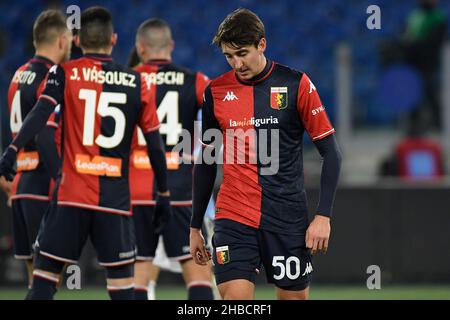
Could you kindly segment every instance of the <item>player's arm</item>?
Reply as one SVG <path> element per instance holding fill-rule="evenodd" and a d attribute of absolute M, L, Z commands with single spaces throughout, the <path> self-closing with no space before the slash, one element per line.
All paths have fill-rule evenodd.
<path fill-rule="evenodd" d="M 0 116 L 1 124 L 0 123 L 1 130 L 0 134 L 1 136 L 2 150 L 5 151 L 11 142 L 12 138 L 12 134 L 10 124 L 10 115 L 9 111 L 7 107 L 0 109 L 1 117 Z M 0 177 L 0 185 L 3 190 L 7 196 L 7 203 L 10 208 L 11 204 L 11 200 L 10 198 L 12 187 L 12 181 L 7 181 L 4 177 Z M 12 99 L 10 92 L 12 92 L 11 85 L 8 91 L 9 100 L 8 98 L 8 105 Z"/>
<path fill-rule="evenodd" d="M 11 143 L 12 137 L 11 129 L 9 123 L 10 125 L 10 115 L 7 107 L 0 109 L 1 117 L 1 125 L 0 123 L 1 130 L 0 135 L 1 133 L 1 138 L 2 150 L 6 150 L 6 149 L 9 145 Z"/>
<path fill-rule="evenodd" d="M 212 193 L 217 171 L 217 165 L 216 161 L 207 161 L 204 157 L 200 157 L 201 162 L 195 163 L 194 167 L 193 184 L 193 212 L 191 220 L 190 245 L 191 254 L 195 262 L 201 265 L 205 265 L 210 258 L 205 246 L 205 242 L 201 230 L 205 213 Z M 216 141 L 206 132 L 209 130 L 220 130 L 219 124 L 214 114 L 213 98 L 210 87 L 207 87 L 204 94 L 202 112 L 202 135 L 201 139 L 202 151 L 204 155 L 209 154 L 215 157 L 215 152 L 219 153 L 221 141 Z"/>
<path fill-rule="evenodd" d="M 51 177 L 56 181 L 58 176 L 59 169 L 60 163 L 60 159 L 58 153 L 57 146 L 55 140 L 55 133 L 58 128 L 59 124 L 59 114 L 55 111 L 47 122 L 47 124 L 40 132 L 36 137 L 36 143 L 41 157 L 42 157 L 44 164 L 48 171 Z"/>
<path fill-rule="evenodd" d="M 321 156 L 323 161 L 321 174 L 319 203 L 316 210 L 317 215 L 320 215 L 326 217 L 331 217 L 333 204 L 338 183 L 341 166 L 342 158 L 335 135 L 331 134 L 323 139 L 314 142 Z"/>
<path fill-rule="evenodd" d="M 142 108 L 139 120 L 139 125 L 144 135 L 146 141 L 148 154 L 149 158 L 156 180 L 158 192 L 155 209 L 153 217 L 153 222 L 156 234 L 161 234 L 170 218 L 171 214 L 170 205 L 170 194 L 167 181 L 167 167 L 165 155 L 165 147 L 158 129 L 159 129 L 160 125 L 157 114 L 154 94 L 156 93 L 148 87 L 145 80 L 141 77 L 141 96 Z"/>
<path fill-rule="evenodd" d="M 298 110 L 304 126 L 323 159 L 319 202 L 315 217 L 308 228 L 306 235 L 306 246 L 312 249 L 312 252 L 321 251 L 326 252 L 331 229 L 330 224 L 330 219 L 341 166 L 341 156 L 334 133 L 335 131 L 328 118 L 324 107 L 317 92 L 316 88 L 306 74 L 303 74 L 300 82 L 298 94 Z"/>
<path fill-rule="evenodd" d="M 146 141 L 149 158 L 156 179 L 158 192 L 159 195 L 165 195 L 169 196 L 169 193 L 167 181 L 167 167 L 163 140 L 158 130 L 159 125 L 155 130 L 144 134 L 145 139 Z"/>
<path fill-rule="evenodd" d="M 55 107 L 62 102 L 64 94 L 64 80 L 65 82 L 64 72 L 60 66 L 56 65 L 50 69 L 45 88 L 34 107 L 25 119 L 19 132 L 7 149 L 0 160 L 0 175 L 4 175 L 7 180 L 12 180 L 14 176 L 15 172 L 13 169 L 16 159 L 18 150 L 19 150 L 28 142 L 32 139 L 42 130 Z"/>

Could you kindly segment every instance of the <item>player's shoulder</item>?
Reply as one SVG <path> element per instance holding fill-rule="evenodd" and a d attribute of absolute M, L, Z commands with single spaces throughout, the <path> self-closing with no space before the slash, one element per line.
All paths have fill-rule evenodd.
<path fill-rule="evenodd" d="M 285 77 L 292 78 L 296 80 L 298 80 L 302 78 L 305 73 L 303 71 L 287 66 L 277 62 L 273 62 L 275 63 L 275 71 L 279 74 Z"/>
<path fill-rule="evenodd" d="M 186 75 L 190 76 L 194 76 L 196 75 L 196 71 L 194 71 L 186 67 L 177 64 L 171 63 L 166 66 L 167 70 L 184 73 Z"/>
<path fill-rule="evenodd" d="M 108 69 L 115 71 L 124 72 L 122 73 L 127 73 L 140 77 L 140 73 L 136 70 L 132 68 L 122 64 L 115 62 L 110 62 Z"/>
<path fill-rule="evenodd" d="M 239 83 L 236 79 L 234 70 L 231 70 L 211 80 L 210 87 L 213 88 L 218 88 L 220 87 L 234 85 Z"/>

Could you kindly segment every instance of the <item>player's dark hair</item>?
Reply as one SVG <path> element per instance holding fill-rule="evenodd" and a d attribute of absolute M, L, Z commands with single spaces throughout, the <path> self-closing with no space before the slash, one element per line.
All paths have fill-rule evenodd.
<path fill-rule="evenodd" d="M 96 49 L 108 47 L 111 43 L 111 37 L 113 33 L 113 21 L 110 12 L 105 8 L 98 6 L 94 6 L 83 11 L 81 17 L 81 27 L 79 31 L 80 44 L 82 48 L 91 49 Z"/>
<path fill-rule="evenodd" d="M 42 12 L 37 18 L 34 24 L 33 29 L 33 38 L 34 44 L 38 47 L 44 44 L 50 44 L 54 42 L 57 37 L 68 30 L 66 23 L 66 18 L 62 12 L 58 10 L 51 9 Z"/>
<path fill-rule="evenodd" d="M 169 25 L 165 20 L 157 18 L 150 18 L 143 22 L 139 27 L 137 31 L 136 38 L 138 40 L 142 40 L 147 43 L 147 45 L 158 48 L 163 48 L 170 44 L 171 39 L 172 41 L 171 29 Z M 163 31 L 155 34 L 154 30 Z"/>
<path fill-rule="evenodd" d="M 212 43 L 220 47 L 224 44 L 228 44 L 236 48 L 251 45 L 257 47 L 261 39 L 265 37 L 265 30 L 264 25 L 258 16 L 250 10 L 242 8 L 239 8 L 228 15 L 220 25 L 216 34 L 213 39 Z"/>

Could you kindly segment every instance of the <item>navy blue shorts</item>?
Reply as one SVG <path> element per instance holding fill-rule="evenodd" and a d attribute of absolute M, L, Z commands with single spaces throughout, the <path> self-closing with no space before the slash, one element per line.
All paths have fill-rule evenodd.
<path fill-rule="evenodd" d="M 158 241 L 158 236 L 155 234 L 154 229 L 152 222 L 152 219 L 154 211 L 154 206 L 139 206 L 141 205 L 132 207 L 136 239 L 136 247 L 137 251 L 136 260 L 141 261 L 152 261 L 154 257 Z"/>
<path fill-rule="evenodd" d="M 76 263 L 89 236 L 97 253 L 99 264 L 105 267 L 111 267 L 134 263 L 136 253 L 134 228 L 131 216 L 127 216 L 91 210 L 68 206 L 62 206 L 52 205 L 41 230 L 38 237 L 39 254 L 55 260 L 67 263 Z"/>
<path fill-rule="evenodd" d="M 228 219 L 219 219 L 215 221 L 214 234 L 212 241 L 213 245 L 213 255 L 214 271 L 217 284 L 238 279 L 245 279 L 254 283 L 262 264 L 265 270 L 267 281 L 274 284 L 281 289 L 299 291 L 308 287 L 311 279 L 313 269 L 311 251 L 305 247 L 305 237 L 301 235 L 287 235 L 254 228 Z"/>
<path fill-rule="evenodd" d="M 172 206 L 172 217 L 162 234 L 164 247 L 167 257 L 179 261 L 191 259 L 189 243 L 190 227 L 190 222 L 192 211 L 192 206 Z M 154 206 L 133 206 L 133 218 L 135 223 L 137 250 L 137 260 L 144 261 L 153 261 L 158 243 L 159 238 L 155 235 L 152 221 Z M 206 229 L 201 229 L 206 240 L 207 238 Z"/>
<path fill-rule="evenodd" d="M 33 255 L 34 243 L 36 239 L 42 218 L 49 207 L 49 201 L 43 201 L 28 199 L 16 199 L 12 201 L 13 221 L 14 254 L 17 259 L 32 259 Z"/>

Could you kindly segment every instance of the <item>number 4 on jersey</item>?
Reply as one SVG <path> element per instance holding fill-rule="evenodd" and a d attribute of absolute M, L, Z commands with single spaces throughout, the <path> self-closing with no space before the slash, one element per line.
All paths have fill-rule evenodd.
<path fill-rule="evenodd" d="M 11 105 L 10 125 L 11 131 L 12 133 L 17 134 L 19 131 L 22 125 L 22 115 L 20 101 L 20 92 L 18 89 L 14 95 Z"/>
<path fill-rule="evenodd" d="M 179 93 L 176 91 L 168 91 L 165 95 L 160 104 L 157 111 L 158 118 L 161 124 L 160 133 L 166 135 L 166 145 L 169 146 L 177 145 L 179 137 L 182 132 L 182 126 L 179 122 Z M 145 139 L 141 130 L 138 127 L 138 145 L 145 145 Z"/>

